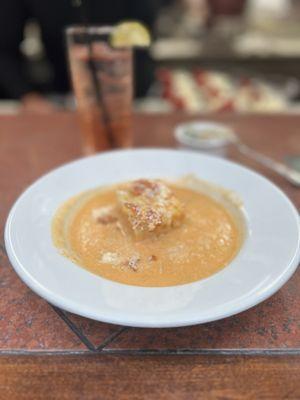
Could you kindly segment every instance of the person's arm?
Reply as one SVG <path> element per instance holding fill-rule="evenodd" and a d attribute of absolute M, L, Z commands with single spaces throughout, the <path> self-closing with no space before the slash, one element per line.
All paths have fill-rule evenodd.
<path fill-rule="evenodd" d="M 0 82 L 1 90 L 7 97 L 19 99 L 26 93 L 30 92 L 32 89 L 23 73 L 22 69 L 21 56 L 19 48 L 21 42 L 23 38 L 23 32 L 26 15 L 26 11 L 22 1 L 18 0 L 6 0 L 1 2 L 0 23 Z"/>
<path fill-rule="evenodd" d="M 20 51 L 20 45 L 23 38 L 23 32 L 27 14 L 26 9 L 22 0 L 5 0 L 1 2 L 0 23 L 0 85 L 1 91 L 7 98 L 20 99 L 22 106 L 21 110 L 26 112 L 45 113 L 51 112 L 54 108 L 50 102 L 38 93 L 34 92 L 22 69 L 22 59 Z"/>
<path fill-rule="evenodd" d="M 148 49 L 140 49 L 136 48 L 134 52 L 135 90 L 135 96 L 139 98 L 145 96 L 155 79 L 155 68 L 154 63 L 149 53 Z M 147 25 L 151 32 L 158 12 L 161 4 L 162 0 L 129 0 L 124 3 L 124 19 L 137 20 Z"/>
<path fill-rule="evenodd" d="M 134 19 L 141 21 L 147 25 L 150 30 L 152 29 L 154 23 L 157 16 L 158 12 L 164 2 L 161 0 L 128 0 L 130 1 L 123 3 L 126 4 L 125 14 L 127 14 L 127 18 Z"/>

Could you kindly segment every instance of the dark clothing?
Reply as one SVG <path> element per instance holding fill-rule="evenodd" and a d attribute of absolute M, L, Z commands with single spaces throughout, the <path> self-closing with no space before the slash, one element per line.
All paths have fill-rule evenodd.
<path fill-rule="evenodd" d="M 0 91 L 3 96 L 11 98 L 18 98 L 35 89 L 29 79 L 24 68 L 24 59 L 19 49 L 23 36 L 24 25 L 29 18 L 33 18 L 39 23 L 47 59 L 52 69 L 52 80 L 49 87 L 51 91 L 63 93 L 69 90 L 69 79 L 67 75 L 67 67 L 64 34 L 64 30 L 67 25 L 83 23 L 84 14 L 88 14 L 89 23 L 100 25 L 110 25 L 126 19 L 136 19 L 142 21 L 151 28 L 154 20 L 159 0 L 83 0 L 84 8 L 74 5 L 80 0 L 0 0 Z M 143 95 L 147 89 L 152 79 L 153 71 L 150 58 L 145 51 L 138 51 L 136 59 L 136 64 L 137 95 Z"/>

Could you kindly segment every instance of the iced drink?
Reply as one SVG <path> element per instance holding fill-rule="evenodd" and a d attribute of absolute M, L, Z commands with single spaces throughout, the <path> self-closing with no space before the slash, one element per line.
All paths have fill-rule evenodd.
<path fill-rule="evenodd" d="M 132 75 L 132 52 L 131 48 L 115 49 L 111 47 L 108 40 L 110 28 L 99 28 L 95 27 L 83 28 L 72 27 L 67 29 L 69 62 L 73 86 L 76 100 L 79 119 L 82 131 L 84 153 L 89 154 L 109 148 L 130 147 L 132 138 L 132 94 L 133 88 Z"/>

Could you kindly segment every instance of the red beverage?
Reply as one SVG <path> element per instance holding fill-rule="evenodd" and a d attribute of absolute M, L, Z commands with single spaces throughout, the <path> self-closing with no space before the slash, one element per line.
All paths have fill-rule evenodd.
<path fill-rule="evenodd" d="M 110 148 L 129 147 L 132 141 L 132 104 L 133 82 L 132 59 L 132 50 L 128 48 L 120 49 L 113 49 L 109 43 L 109 35 L 113 28 L 93 27 L 72 27 L 67 29 L 68 48 L 71 76 L 77 105 L 77 109 L 82 132 L 84 153 L 89 154 Z"/>

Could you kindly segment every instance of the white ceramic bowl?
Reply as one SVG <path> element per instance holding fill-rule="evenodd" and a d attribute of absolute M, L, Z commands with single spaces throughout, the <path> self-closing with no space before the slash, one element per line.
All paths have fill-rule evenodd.
<path fill-rule="evenodd" d="M 233 131 L 226 125 L 210 121 L 192 121 L 177 125 L 174 134 L 177 142 L 184 148 L 197 150 L 214 155 L 225 156 L 227 152 L 228 146 L 236 140 L 236 137 Z"/>
<path fill-rule="evenodd" d="M 64 165 L 41 178 L 26 190 L 15 203 L 8 217 L 5 232 L 6 247 L 11 263 L 20 277 L 31 289 L 54 305 L 77 314 L 102 321 L 125 325 L 145 327 L 170 327 L 197 324 L 224 318 L 250 308 L 273 294 L 291 277 L 299 262 L 299 218 L 296 210 L 287 197 L 268 180 L 246 168 L 225 160 L 185 151 L 148 149 L 110 152 L 86 158 Z M 60 255 L 52 243 L 50 230 L 52 218 L 58 206 L 68 198 L 82 191 L 99 186 L 140 177 L 157 177 L 176 178 L 191 172 L 201 178 L 235 191 L 243 199 L 248 228 L 248 236 L 238 256 L 223 270 L 207 279 L 189 284 L 162 288 L 148 288 L 125 285 L 107 280 L 88 272 Z"/>

